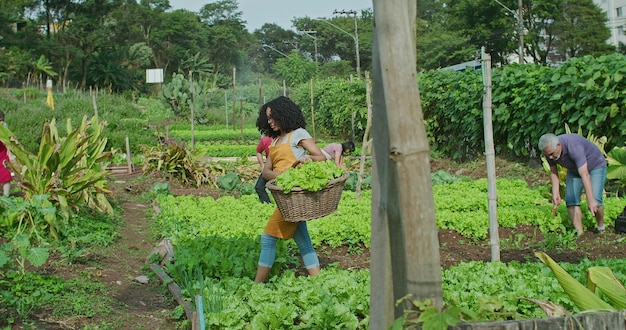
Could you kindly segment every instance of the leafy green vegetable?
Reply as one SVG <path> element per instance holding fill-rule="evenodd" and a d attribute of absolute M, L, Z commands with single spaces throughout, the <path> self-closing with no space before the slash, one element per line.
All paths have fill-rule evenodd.
<path fill-rule="evenodd" d="M 333 179 L 340 177 L 344 174 L 344 169 L 339 167 L 332 161 L 328 161 L 312 162 L 306 162 L 296 168 L 291 168 L 279 175 L 276 179 L 276 184 L 281 187 L 284 193 L 286 194 L 293 190 L 294 187 L 299 187 L 304 190 L 315 192 L 321 190 Z"/>

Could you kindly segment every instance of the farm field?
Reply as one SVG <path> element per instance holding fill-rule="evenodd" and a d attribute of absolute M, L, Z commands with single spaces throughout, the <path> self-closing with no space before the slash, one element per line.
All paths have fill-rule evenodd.
<path fill-rule="evenodd" d="M 45 311 L 40 314 L 39 328 L 52 329 L 108 324 L 113 328 L 136 329 L 176 329 L 176 321 L 171 316 L 177 305 L 170 294 L 146 268 L 146 258 L 158 241 L 151 232 L 150 223 L 146 211 L 152 207 L 152 202 L 141 197 L 157 182 L 164 182 L 161 178 L 143 175 L 140 171 L 132 174 L 119 174 L 109 183 L 115 197 L 120 204 L 124 221 L 120 239 L 110 248 L 97 252 L 87 260 L 69 266 L 51 262 L 45 267 L 46 272 L 65 278 L 80 276 L 92 277 L 104 285 L 103 298 L 114 300 L 113 309 L 107 316 L 67 320 L 67 324 L 47 323 Z M 533 254 L 537 249 L 545 251 L 558 262 L 577 263 L 584 259 L 593 260 L 605 258 L 626 258 L 623 235 L 616 234 L 610 229 L 601 234 L 587 232 L 575 242 L 570 242 L 568 246 L 558 245 L 556 241 L 567 243 L 559 239 L 543 237 L 533 226 L 521 226 L 514 229 L 500 229 L 502 262 L 518 261 L 522 262 L 537 261 Z M 441 230 L 439 234 L 441 265 L 445 269 L 473 261 L 490 261 L 489 239 L 469 240 L 453 230 Z M 366 247 L 355 251 L 344 246 L 334 247 L 323 245 L 318 250 L 322 268 L 338 266 L 343 269 L 368 269 L 370 264 L 369 251 Z M 531 167 L 502 159 L 497 159 L 497 175 L 505 177 L 517 177 L 525 179 L 531 185 L 541 184 L 546 178 L 541 168 Z M 461 164 L 434 158 L 431 162 L 432 172 L 443 170 L 477 179 L 485 177 L 484 162 L 479 160 L 471 163 Z M 173 196 L 193 195 L 197 197 L 218 196 L 218 191 L 205 188 L 191 188 L 169 181 L 170 191 Z M 151 280 L 150 284 L 140 284 L 134 279 L 141 275 L 148 275 Z M 553 250 L 546 250 L 546 239 L 553 239 L 555 243 Z M 296 275 L 303 275 L 303 270 L 295 269 Z M 115 319 L 114 323 L 106 323 L 111 318 Z M 23 328 L 16 324 L 13 329 Z"/>

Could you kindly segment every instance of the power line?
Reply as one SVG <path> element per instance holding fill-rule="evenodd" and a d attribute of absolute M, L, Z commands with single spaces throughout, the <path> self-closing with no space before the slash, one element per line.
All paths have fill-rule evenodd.
<path fill-rule="evenodd" d="M 357 78 L 360 79 L 360 55 L 359 46 L 358 33 L 357 12 L 354 10 L 342 10 L 340 11 L 336 10 L 332 13 L 334 14 L 353 15 L 354 21 L 354 36 L 353 36 L 355 44 L 356 58 L 356 64 Z M 336 27 L 339 29 L 343 31 L 343 29 Z M 334 26 L 332 23 L 328 22 L 330 24 Z"/>

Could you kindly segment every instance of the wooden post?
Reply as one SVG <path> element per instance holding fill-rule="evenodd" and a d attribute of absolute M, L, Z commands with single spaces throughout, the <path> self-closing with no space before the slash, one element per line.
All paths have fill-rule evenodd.
<path fill-rule="evenodd" d="M 196 312 L 198 329 L 201 330 L 205 330 L 204 310 L 202 296 L 201 294 L 197 294 L 195 297 L 196 303 Z"/>
<path fill-rule="evenodd" d="M 240 132 L 242 141 L 243 141 L 244 133 L 245 119 L 245 115 L 243 107 L 243 98 L 240 98 L 240 108 L 241 126 L 241 130 Z"/>
<path fill-rule="evenodd" d="M 354 96 L 352 95 L 350 95 L 351 113 L 351 141 L 355 141 L 355 111 L 354 106 L 355 108 L 354 101 Z M 354 75 L 350 74 L 350 83 L 352 86 L 353 82 L 353 76 Z"/>
<path fill-rule="evenodd" d="M 227 93 L 225 89 L 224 93 L 225 105 L 225 111 L 226 129 L 227 131 L 229 127 L 228 122 L 228 106 Z"/>
<path fill-rule="evenodd" d="M 195 130 L 194 123 L 195 125 L 194 112 L 194 95 L 193 78 L 192 80 L 193 75 L 193 71 L 189 70 L 188 78 L 189 82 L 190 94 L 190 107 L 191 115 L 190 113 L 191 129 L 191 150 L 194 151 L 195 143 Z"/>
<path fill-rule="evenodd" d="M 186 315 L 189 320 L 193 320 L 195 312 L 190 302 L 184 299 L 183 299 L 181 290 L 177 283 L 173 281 L 173 279 L 158 265 L 153 263 L 150 264 L 150 268 L 160 280 L 168 289 L 172 294 L 179 305 L 183 306 Z"/>
<path fill-rule="evenodd" d="M 310 98 L 311 114 L 312 130 L 313 136 L 313 140 L 315 140 L 315 134 L 314 107 L 313 85 L 313 80 L 311 77 L 310 82 Z"/>
<path fill-rule="evenodd" d="M 260 77 L 259 78 L 259 109 L 263 104 L 263 100 L 262 85 L 262 81 Z"/>
<path fill-rule="evenodd" d="M 127 135 L 125 138 L 126 146 L 127 160 L 128 168 L 128 172 L 129 174 L 133 172 L 133 162 L 131 153 L 130 148 L 129 138 Z"/>
<path fill-rule="evenodd" d="M 497 211 L 496 173 L 495 164 L 495 152 L 493 136 L 492 113 L 492 90 L 491 67 L 491 55 L 484 52 L 484 46 L 481 50 L 483 60 L 482 65 L 484 90 L 483 107 L 484 137 L 488 184 L 488 203 L 489 225 L 489 230 L 491 253 L 491 261 L 500 261 L 500 250 Z"/>
<path fill-rule="evenodd" d="M 234 116 L 236 109 L 236 67 L 233 67 L 233 105 L 232 110 Z M 234 123 L 234 121 L 237 119 L 233 117 L 233 128 L 236 129 L 236 123 Z"/>
<path fill-rule="evenodd" d="M 371 142 L 369 138 L 371 126 L 372 126 L 372 115 L 371 92 L 371 85 L 370 76 L 368 71 L 365 72 L 366 92 L 366 100 L 368 112 L 366 128 L 363 137 L 361 157 L 359 167 L 359 173 L 356 187 L 355 192 L 355 196 L 356 200 L 360 200 L 360 195 L 362 183 L 364 172 L 366 153 Z"/>
<path fill-rule="evenodd" d="M 394 319 L 403 315 L 404 309 L 411 308 L 409 301 L 395 307 L 395 302 L 410 293 L 412 300 L 424 301 L 428 299 L 440 310 L 443 306 L 441 270 L 440 266 L 438 232 L 435 216 L 430 168 L 429 147 L 417 84 L 415 20 L 417 16 L 417 3 L 413 0 L 374 0 L 373 67 L 373 124 L 374 157 L 372 191 L 372 208 L 370 329 L 388 329 Z"/>
<path fill-rule="evenodd" d="M 97 105 L 96 96 L 94 92 L 92 95 L 92 100 L 94 111 L 94 115 L 97 119 L 98 117 L 98 109 Z"/>

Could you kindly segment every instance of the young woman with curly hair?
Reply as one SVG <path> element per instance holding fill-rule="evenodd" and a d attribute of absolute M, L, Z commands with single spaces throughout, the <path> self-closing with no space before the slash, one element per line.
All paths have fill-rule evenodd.
<path fill-rule="evenodd" d="M 305 120 L 301 109 L 287 97 L 281 96 L 267 103 L 260 108 L 256 126 L 262 134 L 272 137 L 272 142 L 269 149 L 269 154 L 263 167 L 262 176 L 268 181 L 273 179 L 297 162 L 316 161 L 323 161 L 327 159 L 305 128 Z M 316 275 L 320 270 L 319 260 L 309 235 L 306 222 L 286 222 L 277 208 L 271 216 L 265 228 L 261 238 L 261 250 L 255 282 L 261 283 L 266 281 L 274 262 L 276 251 L 276 246 L 278 239 L 288 239 L 293 238 L 297 244 L 306 268 L 310 275 Z"/>

